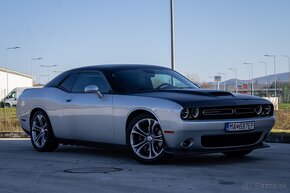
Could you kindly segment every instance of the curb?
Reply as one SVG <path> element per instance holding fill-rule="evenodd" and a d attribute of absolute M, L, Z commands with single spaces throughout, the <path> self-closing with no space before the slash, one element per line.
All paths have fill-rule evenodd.
<path fill-rule="evenodd" d="M 290 133 L 280 132 L 278 133 L 270 133 L 267 137 L 265 141 L 271 143 L 286 143 L 290 144 Z"/>
<path fill-rule="evenodd" d="M 22 132 L 0 132 L 0 138 L 29 138 L 29 137 L 26 133 Z"/>
<path fill-rule="evenodd" d="M 286 143 L 290 144 L 290 133 L 280 132 L 278 133 L 270 133 L 267 137 L 265 141 L 269 143 Z M 29 137 L 26 133 L 22 132 L 0 132 L 0 138 L 29 138 Z"/>

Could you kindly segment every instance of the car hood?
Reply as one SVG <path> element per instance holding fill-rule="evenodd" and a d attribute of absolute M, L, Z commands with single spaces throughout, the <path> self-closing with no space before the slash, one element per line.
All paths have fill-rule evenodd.
<path fill-rule="evenodd" d="M 267 100 L 260 97 L 248 95 L 238 94 L 222 91 L 213 90 L 197 89 L 189 89 L 183 90 L 165 90 L 151 91 L 147 91 L 132 93 L 130 95 L 146 97 L 158 98 L 172 101 L 177 103 L 184 107 L 205 107 L 212 106 L 210 107 L 219 106 L 227 106 L 246 105 L 267 104 L 271 104 L 271 102 Z"/>

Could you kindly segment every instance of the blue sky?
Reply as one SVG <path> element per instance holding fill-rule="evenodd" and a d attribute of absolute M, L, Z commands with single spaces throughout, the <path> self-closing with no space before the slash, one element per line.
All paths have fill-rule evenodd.
<path fill-rule="evenodd" d="M 116 63 L 147 63 L 170 67 L 170 33 L 169 0 L 48 0 L 44 1 L 34 0 L 0 0 L 0 66 L 5 67 L 5 47 L 20 46 L 21 49 L 9 51 L 8 64 L 11 69 L 30 74 L 30 58 L 35 57 L 44 57 L 43 61 L 33 61 L 33 72 L 43 83 L 47 78 L 38 76 L 47 74 L 47 70 L 39 67 L 40 64 L 47 65 L 60 65 L 51 70 L 61 71 L 76 67 L 95 64 Z M 277 72 L 284 72 L 288 71 L 287 59 L 279 56 L 283 54 L 290 55 L 290 0 L 175 0 L 176 65 L 176 69 L 184 74 L 189 73 L 198 74 L 202 81 L 209 81 L 209 77 L 219 72 L 225 72 L 228 78 L 233 78 L 234 74 L 227 69 L 231 67 L 237 67 L 239 79 L 248 79 L 248 71 L 242 62 L 254 62 L 254 77 L 264 76 L 264 65 L 258 62 L 262 60 L 268 62 L 268 72 L 273 73 L 273 60 L 262 55 L 267 54 L 277 54 Z M 52 76 L 57 74 L 52 72 Z"/>

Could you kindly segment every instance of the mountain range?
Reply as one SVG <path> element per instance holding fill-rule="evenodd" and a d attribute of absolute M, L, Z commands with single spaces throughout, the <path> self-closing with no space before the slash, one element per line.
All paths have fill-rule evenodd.
<path fill-rule="evenodd" d="M 272 74 L 272 75 L 265 76 L 254 78 L 254 83 L 257 84 L 266 84 L 266 80 L 269 85 L 275 81 L 275 75 Z M 277 76 L 277 82 L 288 82 L 289 80 L 289 72 L 286 72 L 282 73 L 277 73 L 276 78 Z M 236 79 L 228 79 L 230 80 L 226 80 L 225 83 L 230 86 L 231 85 L 235 85 L 236 81 Z M 238 84 L 246 84 L 251 83 L 251 80 L 242 80 L 238 79 Z M 211 82 L 208 84 L 215 84 L 215 82 Z M 222 84 L 225 82 L 223 81 L 224 82 L 219 82 Z"/>

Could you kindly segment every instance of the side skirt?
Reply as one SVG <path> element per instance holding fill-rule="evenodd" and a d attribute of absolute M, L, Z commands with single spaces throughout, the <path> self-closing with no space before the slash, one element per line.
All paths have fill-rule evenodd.
<path fill-rule="evenodd" d="M 105 148 L 122 149 L 128 149 L 126 145 L 116 144 L 109 143 L 105 143 L 89 141 L 77 140 L 67 139 L 63 139 L 57 138 L 58 142 L 61 144 L 65 145 L 69 145 L 86 146 L 92 147 Z"/>

